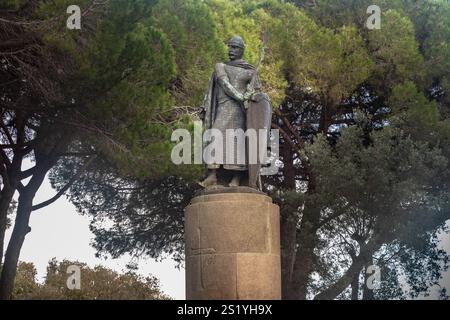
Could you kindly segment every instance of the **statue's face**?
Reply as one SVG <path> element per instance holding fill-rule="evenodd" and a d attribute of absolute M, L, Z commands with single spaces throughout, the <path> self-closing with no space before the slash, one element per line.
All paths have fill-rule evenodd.
<path fill-rule="evenodd" d="M 242 59 L 244 53 L 244 49 L 236 45 L 232 44 L 231 44 L 227 47 L 229 47 L 229 56 L 230 60 L 233 60 Z"/>

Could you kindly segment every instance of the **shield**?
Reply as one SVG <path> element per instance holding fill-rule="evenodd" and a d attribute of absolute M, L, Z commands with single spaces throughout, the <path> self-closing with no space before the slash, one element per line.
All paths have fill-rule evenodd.
<path fill-rule="evenodd" d="M 266 155 L 269 141 L 269 134 L 271 126 L 272 110 L 270 99 L 268 95 L 264 93 L 258 93 L 253 96 L 253 100 L 248 102 L 248 106 L 246 120 L 247 130 L 252 129 L 256 130 L 257 134 L 257 141 L 255 146 L 255 141 L 248 141 L 247 148 L 247 159 L 252 159 L 251 152 L 256 152 L 256 164 L 253 160 L 248 164 L 249 186 L 253 188 L 260 189 L 262 188 L 260 180 L 260 173 L 262 162 L 265 158 L 261 158 L 261 155 Z M 267 131 L 259 131 L 262 129 Z M 267 134 L 259 134 L 265 132 Z"/>

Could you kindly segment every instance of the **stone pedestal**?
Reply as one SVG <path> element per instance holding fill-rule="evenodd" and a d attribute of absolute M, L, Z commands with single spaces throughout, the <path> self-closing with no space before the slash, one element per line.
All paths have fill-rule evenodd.
<path fill-rule="evenodd" d="M 261 193 L 229 193 L 220 193 L 206 194 L 195 197 L 185 211 L 186 275 L 186 299 L 191 300 L 246 300 L 281 299 L 281 282 L 279 220 L 279 207 L 271 202 L 271 198 Z"/>

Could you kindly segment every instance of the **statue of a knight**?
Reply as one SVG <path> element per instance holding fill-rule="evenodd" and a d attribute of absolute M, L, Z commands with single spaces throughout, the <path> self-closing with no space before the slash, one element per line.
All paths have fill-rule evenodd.
<path fill-rule="evenodd" d="M 256 68 L 243 59 L 245 48 L 244 40 L 239 36 L 235 36 L 228 42 L 229 54 L 229 61 L 225 63 L 217 63 L 209 84 L 202 107 L 203 112 L 204 129 L 217 129 L 222 133 L 224 150 L 223 160 L 207 164 L 208 173 L 206 179 L 200 183 L 204 188 L 218 184 L 218 178 L 219 172 L 226 173 L 222 176 L 230 177 L 226 184 L 232 188 L 241 185 L 245 180 L 249 187 L 261 189 L 260 178 L 259 174 L 261 166 L 252 164 L 239 162 L 237 152 L 233 152 L 235 158 L 231 162 L 227 161 L 226 153 L 230 145 L 234 150 L 240 150 L 238 146 L 234 149 L 234 145 L 239 141 L 226 141 L 228 129 L 241 129 L 245 131 L 249 128 L 259 128 L 270 129 L 271 108 L 268 96 L 260 91 L 261 87 Z"/>

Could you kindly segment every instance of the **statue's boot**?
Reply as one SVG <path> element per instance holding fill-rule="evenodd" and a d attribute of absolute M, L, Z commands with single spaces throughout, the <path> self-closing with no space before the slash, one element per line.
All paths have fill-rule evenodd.
<path fill-rule="evenodd" d="M 217 177 L 215 172 L 211 172 L 206 179 L 198 183 L 201 185 L 201 186 L 205 188 L 209 186 L 216 185 L 217 183 Z"/>
<path fill-rule="evenodd" d="M 241 175 L 237 174 L 235 175 L 234 175 L 230 183 L 229 182 L 229 187 L 236 187 L 240 185 L 240 176 Z"/>

